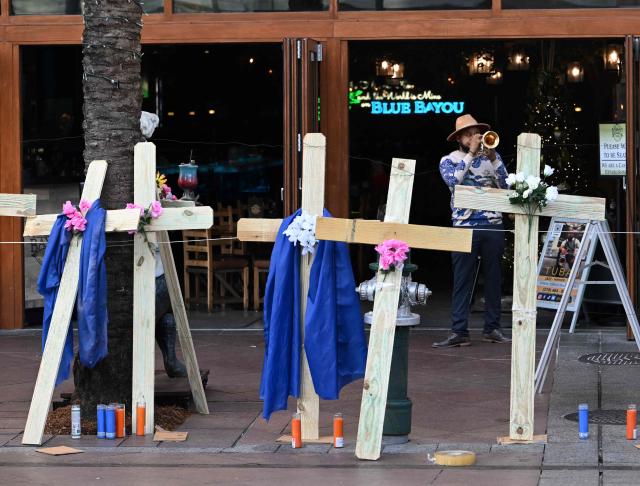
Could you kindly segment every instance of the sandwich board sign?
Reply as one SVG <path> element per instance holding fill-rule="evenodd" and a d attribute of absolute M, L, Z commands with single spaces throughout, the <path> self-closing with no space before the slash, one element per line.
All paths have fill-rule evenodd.
<path fill-rule="evenodd" d="M 590 222 L 586 220 L 573 220 L 565 218 L 553 218 L 547 232 L 538 265 L 538 271 L 536 297 L 537 308 L 557 309 L 561 300 L 574 265 L 578 265 L 577 273 L 581 282 L 587 280 L 596 247 L 591 238 L 585 238 L 587 227 Z M 571 291 L 570 299 L 566 310 L 572 312 L 578 312 L 585 289 L 585 285 L 574 285 Z M 583 245 L 587 245 L 582 254 L 587 256 L 576 262 L 580 249 Z"/>

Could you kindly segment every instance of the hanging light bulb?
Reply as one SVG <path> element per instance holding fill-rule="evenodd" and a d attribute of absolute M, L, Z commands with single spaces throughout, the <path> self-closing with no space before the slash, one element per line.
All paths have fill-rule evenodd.
<path fill-rule="evenodd" d="M 566 73 L 568 82 L 575 83 L 582 82 L 584 77 L 584 70 L 580 62 L 574 62 L 568 64 Z"/>
<path fill-rule="evenodd" d="M 619 71 L 622 62 L 621 55 L 622 50 L 621 46 L 617 45 L 608 45 L 605 50 L 604 59 L 604 65 L 606 70 L 615 71 Z"/>

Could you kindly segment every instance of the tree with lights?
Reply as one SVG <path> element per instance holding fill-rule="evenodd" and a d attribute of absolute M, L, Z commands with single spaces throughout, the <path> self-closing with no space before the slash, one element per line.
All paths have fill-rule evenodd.
<path fill-rule="evenodd" d="M 133 150 L 136 143 L 142 141 L 140 122 L 142 100 L 141 83 L 141 51 L 142 3 L 137 0 L 84 1 L 83 67 L 85 167 L 93 160 L 107 160 L 109 164 L 101 197 L 102 206 L 107 210 L 121 209 L 126 201 L 133 201 Z M 129 408 L 131 401 L 133 274 L 133 248 L 130 235 L 108 232 L 106 257 L 109 325 L 108 330 L 109 355 L 93 369 L 83 367 L 76 358 L 74 369 L 76 394 L 80 399 L 84 414 L 95 414 L 96 403 L 125 402 Z"/>
<path fill-rule="evenodd" d="M 557 185 L 565 192 L 580 193 L 587 188 L 587 177 L 581 155 L 581 149 L 578 143 L 579 128 L 570 94 L 565 84 L 560 82 L 560 76 L 554 71 L 543 68 L 535 78 L 533 83 L 531 96 L 532 102 L 527 105 L 528 118 L 525 124 L 526 131 L 539 134 L 542 139 L 542 162 L 555 168 L 556 172 L 553 177 L 552 184 Z"/>

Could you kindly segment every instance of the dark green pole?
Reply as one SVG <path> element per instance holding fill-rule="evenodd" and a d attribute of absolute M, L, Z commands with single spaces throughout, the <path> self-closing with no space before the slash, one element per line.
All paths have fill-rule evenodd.
<path fill-rule="evenodd" d="M 407 396 L 408 376 L 408 350 L 410 326 L 399 326 L 396 328 L 389 382 L 387 402 L 383 431 L 383 435 L 392 436 L 408 436 L 411 431 L 411 424 L 412 402 Z"/>

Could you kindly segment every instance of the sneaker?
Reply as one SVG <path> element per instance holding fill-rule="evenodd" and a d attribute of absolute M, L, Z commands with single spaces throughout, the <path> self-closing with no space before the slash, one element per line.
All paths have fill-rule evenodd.
<path fill-rule="evenodd" d="M 432 343 L 432 347 L 436 348 L 451 347 L 470 346 L 471 344 L 469 336 L 463 336 L 456 333 L 452 333 L 444 341 Z"/>
<path fill-rule="evenodd" d="M 500 329 L 495 329 L 487 334 L 483 332 L 483 341 L 487 342 L 498 343 L 511 343 L 511 339 L 505 336 Z"/>

